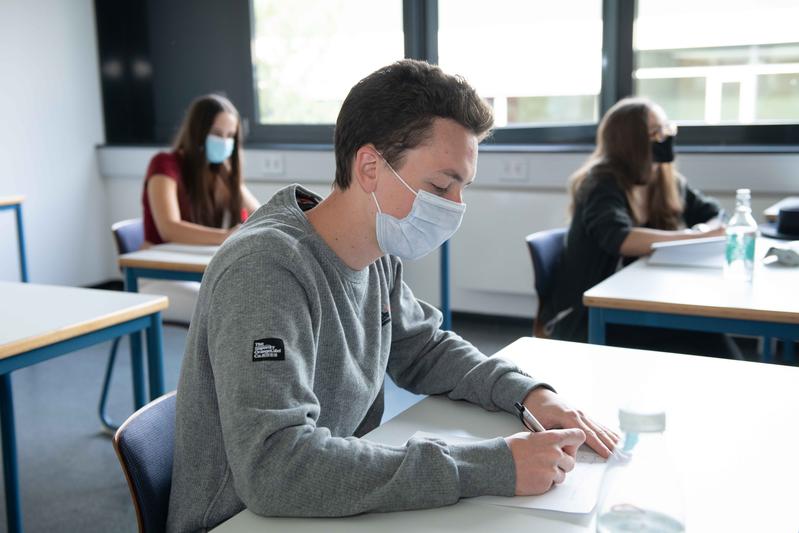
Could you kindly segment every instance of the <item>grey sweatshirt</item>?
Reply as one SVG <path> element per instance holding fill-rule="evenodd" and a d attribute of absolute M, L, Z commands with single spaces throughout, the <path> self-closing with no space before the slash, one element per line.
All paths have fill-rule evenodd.
<path fill-rule="evenodd" d="M 460 498 L 486 494 L 513 495 L 516 475 L 510 450 L 502 438 L 457 445 L 435 440 L 413 439 L 403 446 L 387 446 L 358 438 L 380 424 L 383 407 L 383 383 L 386 371 L 399 386 L 420 394 L 447 394 L 452 400 L 466 400 L 490 410 L 508 410 L 539 384 L 505 360 L 486 357 L 456 334 L 439 329 L 443 317 L 434 307 L 416 299 L 402 279 L 402 263 L 396 257 L 384 256 L 360 272 L 348 268 L 316 233 L 302 212 L 319 202 L 319 197 L 295 184 L 282 190 L 256 212 L 220 249 L 206 270 L 189 333 L 178 386 L 174 461 L 168 521 L 168 531 L 204 531 L 246 508 L 257 514 L 273 516 L 345 516 L 371 511 L 393 511 L 441 506 L 455 503 Z"/>

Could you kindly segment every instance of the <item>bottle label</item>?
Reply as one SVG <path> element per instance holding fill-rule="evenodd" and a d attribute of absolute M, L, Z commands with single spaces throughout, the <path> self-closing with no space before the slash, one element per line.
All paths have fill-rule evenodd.
<path fill-rule="evenodd" d="M 726 252 L 726 260 L 728 265 L 737 261 L 754 262 L 755 252 L 755 238 L 756 234 L 753 232 L 730 232 L 727 237 Z"/>

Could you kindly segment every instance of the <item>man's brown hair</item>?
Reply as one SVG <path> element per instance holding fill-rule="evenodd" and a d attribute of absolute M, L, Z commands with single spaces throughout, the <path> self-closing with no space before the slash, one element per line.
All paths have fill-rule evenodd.
<path fill-rule="evenodd" d="M 493 114 L 491 109 L 462 77 L 446 74 L 438 67 L 422 61 L 406 59 L 382 68 L 358 82 L 350 91 L 342 105 L 335 127 L 336 187 L 345 191 L 351 183 L 353 162 L 358 148 L 372 143 L 390 165 L 396 168 L 401 165 L 405 152 L 426 142 L 431 135 L 433 121 L 437 118 L 452 119 L 481 139 L 488 135 L 493 125 Z"/>

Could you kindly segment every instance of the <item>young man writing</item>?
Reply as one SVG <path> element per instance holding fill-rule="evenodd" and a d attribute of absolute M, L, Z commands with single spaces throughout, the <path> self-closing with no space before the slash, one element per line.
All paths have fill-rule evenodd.
<path fill-rule="evenodd" d="M 423 62 L 405 60 L 376 71 L 353 87 L 341 108 L 335 132 L 336 176 L 333 191 L 325 200 L 296 184 L 277 193 L 217 253 L 206 272 L 188 341 L 177 394 L 176 444 L 168 527 L 172 532 L 209 529 L 246 507 L 259 514 L 278 516 L 340 516 L 367 512 L 424 508 L 453 504 L 461 497 L 542 493 L 573 469 L 576 449 L 584 441 L 605 457 L 617 439 L 613 433 L 562 402 L 549 386 L 520 373 L 515 366 L 499 358 L 488 358 L 456 334 L 440 330 L 441 313 L 415 297 L 402 280 L 402 258 L 413 259 L 431 252 L 456 231 L 465 210 L 461 194 L 475 177 L 478 143 L 494 124 L 491 111 L 467 83 Z M 450 445 L 436 440 L 413 439 L 400 448 L 372 443 L 358 438 L 380 424 L 383 404 L 383 383 L 386 372 L 400 386 L 421 394 L 444 394 L 492 409 L 513 412 L 513 403 L 522 401 L 547 428 L 567 428 L 532 434 L 528 432 L 471 444 Z"/>

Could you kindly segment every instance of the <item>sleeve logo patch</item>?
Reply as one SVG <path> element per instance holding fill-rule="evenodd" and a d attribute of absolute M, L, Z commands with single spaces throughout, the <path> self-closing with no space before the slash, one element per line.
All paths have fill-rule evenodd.
<path fill-rule="evenodd" d="M 263 338 L 265 339 L 255 340 L 253 346 L 252 361 L 280 361 L 285 360 L 285 355 L 284 344 L 282 340 L 277 338 Z"/>

